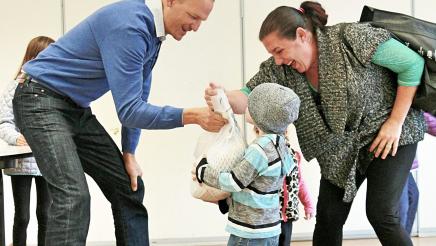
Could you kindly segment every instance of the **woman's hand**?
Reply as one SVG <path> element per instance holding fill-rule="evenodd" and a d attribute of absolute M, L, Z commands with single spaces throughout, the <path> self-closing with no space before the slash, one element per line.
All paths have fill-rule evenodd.
<path fill-rule="evenodd" d="M 132 190 L 135 191 L 137 190 L 137 180 L 138 176 L 142 176 L 142 171 L 139 165 L 136 160 L 135 155 L 130 153 L 123 153 L 123 157 L 125 168 L 130 179 L 131 185 Z"/>
<path fill-rule="evenodd" d="M 406 118 L 416 92 L 417 88 L 416 86 L 398 86 L 395 101 L 389 118 L 385 121 L 381 127 L 377 136 L 371 145 L 369 151 L 372 152 L 375 150 L 375 157 L 378 158 L 382 153 L 381 158 L 385 159 L 390 152 L 392 156 L 395 156 L 397 151 L 401 134 L 403 122 L 404 122 Z"/>
<path fill-rule="evenodd" d="M 217 93 L 217 89 L 222 88 L 223 90 L 222 86 L 219 85 L 215 83 L 211 82 L 207 88 L 205 89 L 205 93 L 204 98 L 209 108 L 213 111 L 213 108 L 212 101 L 211 97 L 216 95 Z"/>
<path fill-rule="evenodd" d="M 369 151 L 371 152 L 375 151 L 374 157 L 378 158 L 381 153 L 381 159 L 385 159 L 390 152 L 392 156 L 395 156 L 397 151 L 400 137 L 402 129 L 402 123 L 396 121 L 391 118 L 388 118 L 381 127 L 377 136 L 371 145 Z"/>

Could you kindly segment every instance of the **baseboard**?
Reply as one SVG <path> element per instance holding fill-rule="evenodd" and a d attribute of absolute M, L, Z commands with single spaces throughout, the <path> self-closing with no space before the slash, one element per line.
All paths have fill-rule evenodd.
<path fill-rule="evenodd" d="M 419 237 L 432 237 L 436 236 L 436 227 L 432 227 L 422 228 L 423 227 L 419 228 L 419 232 L 418 233 Z"/>
<path fill-rule="evenodd" d="M 155 246 L 209 246 L 226 245 L 228 237 L 207 237 L 185 238 L 171 238 L 155 239 L 151 239 L 151 244 Z M 373 230 L 357 230 L 353 231 L 348 231 L 344 232 L 343 239 L 363 239 L 376 238 L 376 235 Z M 312 233 L 294 233 L 291 241 L 307 241 L 312 239 Z M 436 228 L 420 228 L 419 233 L 418 232 L 419 237 L 429 237 L 436 236 Z M 90 242 L 86 244 L 89 246 L 114 246 L 117 244 L 114 242 Z"/>
<path fill-rule="evenodd" d="M 343 233 L 343 239 L 361 239 L 376 238 L 376 233 L 372 230 L 359 230 L 351 231 L 349 230 Z M 305 241 L 312 240 L 312 232 L 308 233 L 294 233 L 292 236 L 292 241 Z"/>
<path fill-rule="evenodd" d="M 185 238 L 179 238 L 157 239 L 152 239 L 151 242 L 154 245 L 163 245 L 161 246 L 168 245 L 186 246 L 205 245 L 211 246 L 216 245 L 224 245 L 227 243 L 228 237 L 223 236 L 225 237 L 207 237 Z"/>
<path fill-rule="evenodd" d="M 187 246 L 206 245 L 210 246 L 217 245 L 224 245 L 227 243 L 228 237 L 199 237 L 197 238 L 177 238 L 161 239 L 157 239 L 151 240 L 153 245 L 170 246 L 168 245 Z M 368 230 L 363 230 L 359 231 L 348 231 L 344 233 L 344 239 L 357 239 L 376 238 L 374 231 Z M 292 241 L 306 241 L 312 239 L 312 232 L 308 233 L 294 233 L 292 237 Z"/>

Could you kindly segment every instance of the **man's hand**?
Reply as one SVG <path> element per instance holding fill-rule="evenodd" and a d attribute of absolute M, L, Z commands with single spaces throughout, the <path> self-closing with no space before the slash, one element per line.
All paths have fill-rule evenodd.
<path fill-rule="evenodd" d="M 140 176 L 142 177 L 142 171 L 135 158 L 134 154 L 129 153 L 125 152 L 124 154 L 123 152 L 123 157 L 125 168 L 128 174 L 130 179 L 131 185 L 132 190 L 135 191 L 137 190 L 137 177 Z"/>
<path fill-rule="evenodd" d="M 19 146 L 27 146 L 28 144 L 26 140 L 22 134 L 20 134 L 16 141 L 16 145 Z"/>
<path fill-rule="evenodd" d="M 192 124 L 197 124 L 203 128 L 204 130 L 214 132 L 218 132 L 224 125 L 229 122 L 224 118 L 223 118 L 221 114 L 213 112 L 207 107 L 202 108 L 190 108 L 184 109 L 183 114 L 183 125 Z"/>

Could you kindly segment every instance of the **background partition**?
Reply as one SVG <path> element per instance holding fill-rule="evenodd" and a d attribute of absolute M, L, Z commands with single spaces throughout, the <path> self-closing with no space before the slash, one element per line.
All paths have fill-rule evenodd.
<path fill-rule="evenodd" d="M 179 43 L 169 36 L 162 46 L 161 52 L 153 73 L 153 82 L 149 102 L 158 105 L 170 105 L 182 107 L 193 107 L 204 106 L 203 94 L 208 82 L 216 82 L 228 89 L 238 89 L 256 73 L 261 62 L 269 57 L 258 38 L 258 33 L 261 23 L 268 13 L 280 5 L 288 5 L 298 7 L 301 1 L 270 0 L 215 0 L 215 7 L 209 18 L 196 33 L 190 33 Z M 198 126 L 188 126 L 183 128 L 161 131 L 144 130 L 137 151 L 137 158 L 142 167 L 145 186 L 145 196 L 144 203 L 149 213 L 150 238 L 157 243 L 170 242 L 182 243 L 186 245 L 194 241 L 225 241 L 227 236 L 224 230 L 226 217 L 220 213 L 216 205 L 202 202 L 190 197 L 190 172 L 193 161 L 193 154 L 198 136 L 203 132 Z M 0 64 L 2 68 L 0 75 L 0 90 L 13 77 L 22 58 L 26 44 L 34 36 L 45 35 L 57 38 L 61 36 L 63 30 L 68 31 L 87 16 L 99 8 L 115 1 L 105 0 L 85 1 L 81 0 L 35 1 L 16 0 L 0 2 L 0 31 L 2 38 L 0 49 Z M 361 8 L 366 5 L 413 15 L 436 23 L 434 12 L 436 5 L 433 0 L 404 0 L 396 1 L 356 0 L 348 1 L 326 0 L 321 2 L 329 14 L 329 25 L 341 22 L 353 22 L 359 19 Z M 414 232 L 423 235 L 436 235 L 436 214 L 434 210 L 436 203 L 432 197 L 436 170 L 431 153 L 436 145 L 436 139 L 427 135 L 425 141 L 421 143 L 418 153 L 421 164 L 417 177 L 421 192 L 419 214 Z M 92 198 L 91 205 L 92 213 L 88 241 L 90 245 L 105 242 L 115 242 L 113 223 L 110 206 L 95 183 L 89 178 L 89 187 Z M 365 184 L 357 196 L 344 230 L 345 237 L 374 237 L 374 233 L 366 218 L 365 211 Z M 120 143 L 120 126 L 113 104 L 111 94 L 107 94 L 92 104 L 93 112 L 119 145 Z M 303 173 L 316 203 L 320 173 L 315 159 L 303 165 Z M 13 215 L 13 203 L 9 179 L 5 177 L 6 241 L 11 242 Z M 311 238 L 315 220 L 307 221 L 300 219 L 294 226 L 294 238 L 299 239 Z M 28 234 L 28 243 L 36 244 L 35 194 L 33 189 L 32 194 L 32 211 Z M 247 140 L 253 139 L 251 127 L 247 126 Z M 242 125 L 242 118 L 238 118 Z"/>
<path fill-rule="evenodd" d="M 54 1 L 36 0 L 34 1 L 20 0 L 14 1 L 0 1 L 0 37 L 1 41 L 0 50 L 0 90 L 2 93 L 7 83 L 14 79 L 24 56 L 27 45 L 32 38 L 42 35 L 56 39 L 62 35 L 61 24 L 62 24 L 61 7 L 61 1 Z M 6 236 L 5 234 L 6 244 L 12 242 L 12 229 L 14 208 L 13 203 L 12 191 L 9 176 L 4 176 L 5 224 Z M 36 194 L 32 189 L 32 195 L 31 208 L 32 214 L 30 224 L 28 231 L 29 242 L 35 243 L 37 235 L 35 210 Z M 5 144 L 1 139 L 0 144 Z"/>
<path fill-rule="evenodd" d="M 418 231 L 420 236 L 436 235 L 436 213 L 435 209 L 436 205 L 436 201 L 434 197 L 434 193 L 436 181 L 436 168 L 434 155 L 436 147 L 436 138 L 427 134 L 425 140 L 420 143 L 417 155 L 420 162 L 420 166 L 417 172 L 417 180 L 420 191 L 420 200 L 418 214 Z M 436 22 L 435 9 L 436 11 L 436 1 L 422 0 L 415 0 L 413 3 L 414 13 L 416 17 L 424 19 L 431 22 Z M 435 49 L 432 53 L 436 53 L 436 46 Z"/>

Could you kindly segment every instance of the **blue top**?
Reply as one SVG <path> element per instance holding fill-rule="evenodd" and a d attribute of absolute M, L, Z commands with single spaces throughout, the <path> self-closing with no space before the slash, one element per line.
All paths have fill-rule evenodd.
<path fill-rule="evenodd" d="M 80 106 L 87 107 L 94 101 L 110 90 L 114 100 L 118 116 L 122 126 L 122 144 L 123 152 L 134 153 L 139 140 L 140 129 L 169 129 L 182 126 L 182 115 L 183 109 L 169 106 L 160 107 L 152 105 L 147 102 L 151 85 L 151 72 L 158 56 L 161 41 L 156 35 L 154 20 L 152 13 L 142 0 L 127 0 L 114 3 L 102 8 L 87 18 L 39 54 L 36 59 L 32 60 L 24 65 L 24 71 L 38 82 L 59 93 L 69 97 Z"/>

